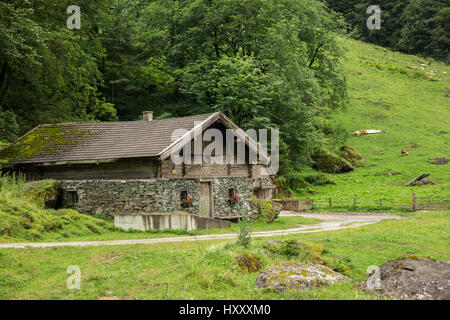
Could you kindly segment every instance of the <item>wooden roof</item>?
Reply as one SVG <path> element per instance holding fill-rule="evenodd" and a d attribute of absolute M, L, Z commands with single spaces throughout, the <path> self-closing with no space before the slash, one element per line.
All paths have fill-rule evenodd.
<path fill-rule="evenodd" d="M 163 150 L 172 143 L 172 134 L 174 130 L 179 129 L 191 130 L 196 122 L 203 122 L 214 114 L 203 114 L 194 116 L 148 121 L 100 122 L 69 123 L 40 125 L 25 135 L 15 144 L 9 146 L 0 152 L 0 158 L 8 160 L 9 164 L 72 162 L 128 158 L 145 157 L 156 157 Z"/>
<path fill-rule="evenodd" d="M 174 148 L 178 148 L 196 135 L 200 125 L 204 130 L 218 120 L 225 124 L 228 128 L 240 130 L 238 136 L 252 148 L 258 149 L 257 143 L 248 138 L 233 122 L 220 112 L 184 117 L 150 121 L 94 122 L 70 123 L 41 125 L 30 131 L 17 142 L 0 151 L 0 159 L 7 159 L 8 165 L 27 164 L 53 164 L 113 161 L 119 159 L 130 158 L 157 157 L 165 160 Z M 172 139 L 172 133 L 178 129 L 189 131 L 174 141 Z M 264 152 L 263 157 L 268 159 L 268 155 Z"/>

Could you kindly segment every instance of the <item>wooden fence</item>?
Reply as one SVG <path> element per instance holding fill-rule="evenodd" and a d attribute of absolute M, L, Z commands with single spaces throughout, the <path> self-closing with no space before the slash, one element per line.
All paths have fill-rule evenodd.
<path fill-rule="evenodd" d="M 381 198 L 377 201 L 362 201 L 355 197 L 355 198 L 348 200 L 337 200 L 330 197 L 327 199 L 273 199 L 283 205 L 283 210 L 296 211 L 298 212 L 306 210 L 311 210 L 315 208 L 351 207 L 357 208 L 362 206 L 367 207 L 367 206 L 384 208 L 389 207 L 398 207 L 409 208 L 413 211 L 422 210 L 445 210 L 450 208 L 450 198 L 418 197 L 412 193 L 411 202 L 407 203 L 397 203 L 390 201 L 385 201 Z"/>

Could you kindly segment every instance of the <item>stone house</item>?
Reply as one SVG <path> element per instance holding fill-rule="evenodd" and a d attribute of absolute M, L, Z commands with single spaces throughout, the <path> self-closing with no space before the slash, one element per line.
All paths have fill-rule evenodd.
<path fill-rule="evenodd" d="M 275 188 L 272 180 L 274 174 L 269 165 L 270 157 L 261 146 L 242 131 L 221 112 L 153 121 L 153 112 L 143 112 L 143 121 L 111 122 L 92 122 L 39 125 L 16 142 L 0 152 L 0 158 L 8 161 L 4 170 L 24 173 L 29 180 L 53 179 L 61 181 L 63 201 L 81 212 L 106 215 L 163 213 L 184 211 L 204 217 L 230 217 L 252 212 L 251 200 L 254 194 L 261 198 L 271 199 Z M 239 144 L 247 152 L 244 161 L 229 163 L 208 162 L 202 156 L 209 144 L 202 139 L 208 128 L 225 134 L 231 128 L 234 133 L 231 150 L 226 145 L 224 155 L 235 159 Z M 181 163 L 173 161 L 173 154 L 184 156 L 185 150 L 196 150 L 196 141 L 200 139 L 200 161 L 185 161 Z M 258 151 L 256 161 L 250 160 L 249 153 Z M 193 152 L 189 159 L 198 159 L 198 153 Z"/>

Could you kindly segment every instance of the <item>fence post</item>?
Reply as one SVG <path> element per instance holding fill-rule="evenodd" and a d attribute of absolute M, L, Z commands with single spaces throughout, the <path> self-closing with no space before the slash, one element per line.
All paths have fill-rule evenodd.
<path fill-rule="evenodd" d="M 354 197 L 353 206 L 356 207 L 356 197 Z"/>
<path fill-rule="evenodd" d="M 382 198 L 380 198 L 380 207 L 382 207 Z"/>
<path fill-rule="evenodd" d="M 412 209 L 414 213 L 416 210 L 416 197 L 414 192 L 412 195 Z"/>
<path fill-rule="evenodd" d="M 314 209 L 314 199 L 312 199 L 311 205 L 311 209 Z"/>
<path fill-rule="evenodd" d="M 331 197 L 329 197 L 329 206 L 332 207 L 332 204 Z"/>

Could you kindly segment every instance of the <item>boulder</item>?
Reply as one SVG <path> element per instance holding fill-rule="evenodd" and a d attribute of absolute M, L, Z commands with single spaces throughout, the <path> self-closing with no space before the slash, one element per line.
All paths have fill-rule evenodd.
<path fill-rule="evenodd" d="M 312 154 L 313 166 L 314 168 L 322 172 L 331 173 L 342 173 L 350 171 L 354 169 L 352 165 L 346 160 L 342 158 L 337 155 L 332 153 L 325 149 L 321 148 L 317 150 Z"/>
<path fill-rule="evenodd" d="M 369 276 L 367 283 L 378 283 L 378 286 L 367 288 L 369 290 L 376 290 L 386 296 L 396 299 L 442 300 L 450 300 L 450 261 L 443 261 L 425 260 L 410 258 L 403 258 L 405 259 L 391 260 L 382 265 L 379 270 Z"/>
<path fill-rule="evenodd" d="M 45 207 L 45 208 L 58 209 L 61 199 L 61 186 L 58 181 L 52 180 L 43 180 L 32 182 L 27 184 L 26 189 L 26 197 L 31 200 Z"/>
<path fill-rule="evenodd" d="M 253 256 L 249 254 L 241 254 L 237 256 L 236 255 L 235 259 L 241 269 L 247 272 L 256 272 L 262 269 L 263 264 L 256 258 Z"/>
<path fill-rule="evenodd" d="M 359 153 L 357 152 L 355 148 L 349 146 L 345 146 L 341 148 L 341 152 L 343 153 L 344 159 L 351 163 L 354 167 L 358 167 L 361 166 L 362 163 L 365 162 L 365 158 Z"/>
<path fill-rule="evenodd" d="M 256 287 L 268 289 L 277 292 L 282 292 L 293 289 L 298 290 L 310 289 L 331 284 L 340 281 L 351 281 L 350 279 L 336 272 L 325 266 L 316 264 L 305 264 L 294 262 L 287 262 L 272 267 L 259 275 L 256 281 Z"/>

